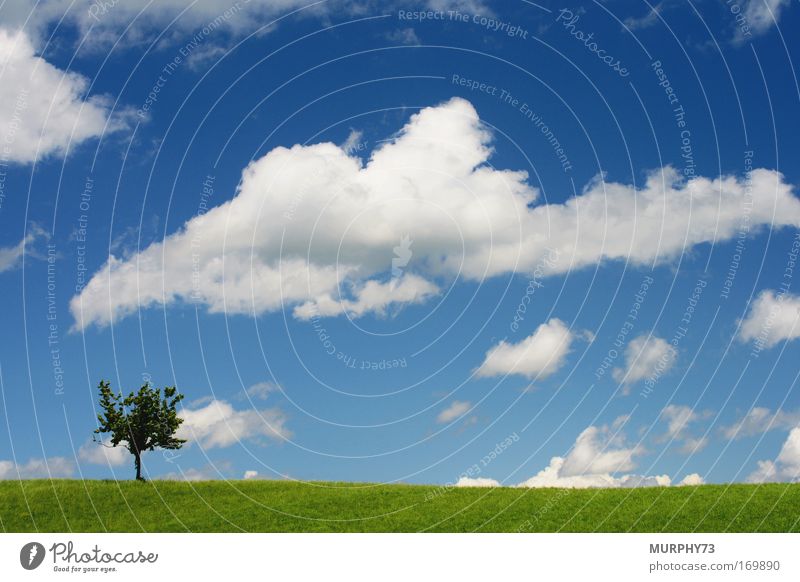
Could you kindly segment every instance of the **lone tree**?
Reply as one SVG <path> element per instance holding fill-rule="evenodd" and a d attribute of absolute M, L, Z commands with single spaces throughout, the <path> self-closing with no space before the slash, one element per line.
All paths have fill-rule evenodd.
<path fill-rule="evenodd" d="M 136 480 L 144 480 L 141 474 L 141 453 L 157 448 L 168 449 L 179 449 L 187 441 L 175 437 L 176 432 L 183 420 L 177 416 L 176 406 L 185 396 L 177 393 L 176 386 L 163 388 L 163 398 L 159 389 L 153 388 L 147 382 L 137 391 L 125 396 L 113 392 L 109 382 L 102 380 L 99 385 L 100 403 L 103 413 L 98 415 L 99 425 L 94 434 L 111 433 L 110 447 L 125 446 L 135 458 Z"/>

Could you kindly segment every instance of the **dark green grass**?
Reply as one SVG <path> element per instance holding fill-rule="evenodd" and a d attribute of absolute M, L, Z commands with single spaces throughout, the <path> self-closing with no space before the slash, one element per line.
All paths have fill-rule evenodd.
<path fill-rule="evenodd" d="M 630 532 L 800 532 L 800 484 L 734 485 L 633 489 L 579 490 L 502 488 L 492 489 L 460 489 L 429 486 L 322 483 L 300 483 L 284 481 L 179 482 L 49 481 L 0 481 L 0 529 L 9 532 L 104 532 L 421 532 L 518 532 Z"/>

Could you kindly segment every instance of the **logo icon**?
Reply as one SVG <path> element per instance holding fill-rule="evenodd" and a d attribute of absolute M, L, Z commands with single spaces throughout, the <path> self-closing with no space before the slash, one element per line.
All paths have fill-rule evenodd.
<path fill-rule="evenodd" d="M 43 545 L 37 542 L 30 542 L 23 546 L 20 552 L 20 562 L 23 568 L 27 570 L 33 570 L 40 566 L 45 557 L 45 549 Z"/>
<path fill-rule="evenodd" d="M 401 238 L 399 245 L 393 248 L 394 256 L 392 259 L 392 267 L 391 272 L 393 278 L 399 278 L 403 273 L 403 267 L 407 266 L 412 256 L 411 246 L 413 242 L 407 234 Z"/>

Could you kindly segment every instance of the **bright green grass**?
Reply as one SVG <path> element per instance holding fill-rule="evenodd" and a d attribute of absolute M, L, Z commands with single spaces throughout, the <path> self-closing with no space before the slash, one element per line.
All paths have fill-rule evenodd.
<path fill-rule="evenodd" d="M 415 532 L 419 531 L 466 532 L 566 531 L 571 532 L 680 532 L 693 531 L 716 532 L 800 532 L 800 484 L 741 485 L 602 490 L 521 489 L 458 489 L 427 486 L 324 483 L 298 483 L 285 481 L 179 482 L 47 481 L 0 481 L 0 530 L 11 532 L 33 531 L 194 532 Z"/>

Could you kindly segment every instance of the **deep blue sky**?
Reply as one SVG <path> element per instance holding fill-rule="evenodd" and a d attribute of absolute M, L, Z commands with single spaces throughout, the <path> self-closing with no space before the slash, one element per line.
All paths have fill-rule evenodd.
<path fill-rule="evenodd" d="M 711 482 L 743 480 L 757 469 L 757 461 L 777 458 L 792 426 L 790 422 L 731 441 L 723 432 L 755 406 L 791 414 L 800 408 L 796 385 L 798 345 L 792 334 L 752 357 L 753 343 L 737 338 L 737 325 L 761 291 L 779 289 L 798 225 L 773 230 L 766 224 L 748 236 L 729 298 L 720 296 L 737 241 L 688 245 L 681 256 L 649 267 L 612 259 L 544 279 L 516 332 L 508 327 L 530 280 L 526 273 L 500 275 L 483 281 L 439 279 L 451 292 L 377 316 L 322 318 L 322 324 L 338 350 L 362 362 L 403 358 L 407 366 L 389 370 L 351 369 L 327 354 L 311 322 L 294 319 L 290 308 L 251 315 L 213 313 L 185 302 L 142 309 L 107 326 L 75 330 L 69 303 L 76 294 L 79 215 L 87 214 L 86 278 L 99 271 L 110 255 L 128 257 L 180 229 L 199 210 L 203 180 L 213 175 L 213 207 L 233 198 L 244 167 L 279 146 L 346 141 L 352 130 L 362 132 L 363 160 L 419 111 L 458 96 L 469 101 L 493 134 L 493 168 L 529 171 L 528 183 L 542 192 L 537 204 L 566 202 L 597 178 L 641 188 L 648 172 L 670 165 L 682 171 L 681 133 L 652 63 L 659 60 L 686 113 L 697 176 L 745 176 L 745 151 L 753 151 L 752 167 L 780 171 L 788 185 L 798 184 L 800 101 L 793 59 L 797 57 L 798 6 L 784 7 L 778 24 L 738 40 L 736 24 L 724 2 L 663 3 L 662 20 L 628 30 L 620 22 L 648 15 L 646 2 L 559 3 L 491 2 L 485 12 L 527 31 L 513 38 L 469 20 L 401 20 L 396 6 L 373 6 L 354 14 L 335 9 L 321 15 L 291 16 L 255 35 L 249 27 L 222 27 L 201 40 L 207 58 L 183 62 L 168 77 L 145 119 L 136 116 L 164 68 L 202 27 L 204 16 L 175 27 L 159 19 L 126 36 L 123 23 L 104 27 L 119 43 L 101 39 L 80 44 L 86 30 L 80 22 L 45 20 L 35 50 L 52 65 L 90 79 L 85 95 L 103 95 L 128 127 L 80 142 L 35 162 L 8 162 L 0 216 L 0 248 L 11 248 L 36 228 L 48 232 L 27 243 L 24 256 L 0 275 L 3 339 L 0 345 L 4 430 L 0 431 L 0 461 L 64 458 L 84 477 L 130 476 L 129 464 L 108 467 L 79 456 L 95 425 L 96 385 L 102 377 L 129 391 L 148 376 L 158 385 L 177 384 L 191 409 L 218 398 L 238 410 L 279 410 L 291 435 L 287 441 L 251 435 L 227 446 L 190 445 L 173 464 L 152 452 L 144 459 L 150 476 L 198 471 L 213 477 L 241 478 L 245 471 L 308 480 L 454 482 L 511 434 L 520 438 L 474 475 L 512 484 L 522 482 L 570 451 L 582 431 L 631 415 L 624 427 L 625 443 L 613 442 L 607 448 L 641 446 L 630 474 L 669 475 L 675 483 L 692 472 Z M 595 377 L 645 277 L 654 278 L 629 339 L 644 333 L 672 340 L 698 279 L 707 283 L 674 362 L 645 399 L 641 380 L 623 390 L 610 373 Z M 518 343 L 552 317 L 595 336 L 575 340 L 563 366 L 547 377 L 471 377 L 489 349 L 503 339 Z M 453 83 L 453 74 L 508 91 L 543 117 L 568 155 L 572 169 L 565 172 L 544 136 L 518 109 L 495 96 Z M 688 452 L 663 437 L 668 428 L 662 412 L 669 405 L 690 407 L 698 417 L 684 428 L 693 438 L 708 434 L 704 448 Z M 630 74 L 622 78 L 555 19 L 563 7 L 580 16 L 574 27 L 593 33 L 600 47 L 623 62 Z M 55 324 L 64 388 L 57 393 L 48 325 Z M 455 401 L 470 403 L 469 412 L 451 422 L 437 422 L 437 416 Z M 262 400 L 246 398 L 244 390 L 265 381 L 281 387 Z M 54 308 L 48 311 L 48 244 L 53 245 Z M 90 206 L 80 205 L 87 178 L 93 180 Z M 624 354 L 613 365 L 624 368 Z"/>

